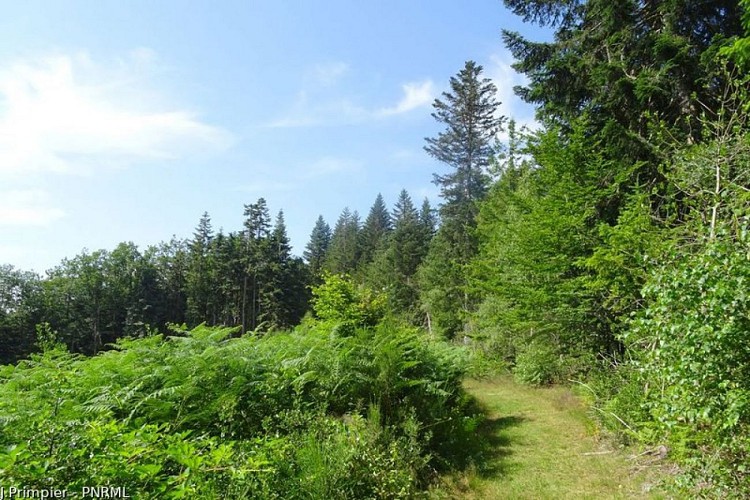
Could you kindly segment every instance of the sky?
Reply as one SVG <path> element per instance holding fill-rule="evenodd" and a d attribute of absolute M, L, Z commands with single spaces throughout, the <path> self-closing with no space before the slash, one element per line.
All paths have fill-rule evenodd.
<path fill-rule="evenodd" d="M 318 214 L 332 226 L 345 206 L 358 211 L 363 219 L 379 192 L 391 207 L 401 189 L 407 189 L 418 206 L 426 196 L 435 206 L 440 202 L 431 174 L 450 171 L 423 152 L 424 140 L 443 129 L 430 115 L 434 99 L 448 89 L 449 79 L 470 59 L 477 61 L 497 86 L 503 114 L 523 124 L 533 124 L 534 110 L 513 95 L 512 87 L 525 81 L 510 66 L 512 58 L 501 42 L 501 29 L 517 30 L 535 40 L 545 35 L 504 9 L 501 0 L 383 0 L 359 3 L 350 0 L 138 1 L 40 1 L 5 2 L 0 24 L 4 43 L 0 45 L 0 262 L 41 273 L 85 250 L 112 249 L 120 242 L 131 241 L 142 247 L 192 235 L 202 213 L 209 212 L 214 230 L 235 231 L 242 227 L 244 205 L 265 197 L 273 216 L 282 208 L 295 254 L 301 255 Z"/>

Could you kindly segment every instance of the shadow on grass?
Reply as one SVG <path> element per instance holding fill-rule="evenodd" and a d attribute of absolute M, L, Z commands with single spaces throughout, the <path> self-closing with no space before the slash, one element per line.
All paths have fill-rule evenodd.
<path fill-rule="evenodd" d="M 504 430 L 521 425 L 529 420 L 527 417 L 511 415 L 494 418 L 487 418 L 477 430 L 478 439 L 480 444 L 474 459 L 474 463 L 478 475 L 483 478 L 499 476 L 509 472 L 508 464 L 503 460 L 513 454 L 513 443 Z"/>
<path fill-rule="evenodd" d="M 498 416 L 489 416 L 493 413 L 473 396 L 467 406 L 471 408 L 468 413 L 475 416 L 475 425 L 469 428 L 455 429 L 456 433 L 452 437 L 450 445 L 443 455 L 447 460 L 448 469 L 459 473 L 472 470 L 479 476 L 485 478 L 496 477 L 510 472 L 509 464 L 504 459 L 512 455 L 514 444 L 506 431 L 511 428 L 521 425 L 530 420 L 528 417 L 516 415 Z"/>

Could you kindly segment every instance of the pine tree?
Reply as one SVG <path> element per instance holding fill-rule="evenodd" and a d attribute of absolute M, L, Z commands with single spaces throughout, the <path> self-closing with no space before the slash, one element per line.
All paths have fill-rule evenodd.
<path fill-rule="evenodd" d="M 242 333 L 249 329 L 254 330 L 262 322 L 264 314 L 268 311 L 261 309 L 261 302 L 268 304 L 265 300 L 260 300 L 264 285 L 268 284 L 269 278 L 269 267 L 270 217 L 265 198 L 259 198 L 255 204 L 245 205 L 244 214 L 246 218 L 244 224 L 245 228 L 244 271 L 242 302 Z"/>
<path fill-rule="evenodd" d="M 416 321 L 418 316 L 418 293 L 416 279 L 416 273 L 419 265 L 427 252 L 428 242 L 425 229 L 419 213 L 415 208 L 407 190 L 402 190 L 392 212 L 393 229 L 381 249 L 377 252 L 373 261 L 368 267 L 366 278 L 369 286 L 387 292 L 390 310 L 402 315 L 411 321 Z"/>
<path fill-rule="evenodd" d="M 443 220 L 453 220 L 470 228 L 474 225 L 477 211 L 476 203 L 484 197 L 490 181 L 487 171 L 494 154 L 493 144 L 505 118 L 497 117 L 499 103 L 496 99 L 497 89 L 489 79 L 481 77 L 483 68 L 472 61 L 467 61 L 464 68 L 454 77 L 450 79 L 451 92 L 443 92 L 444 102 L 437 98 L 433 104 L 435 111 L 431 114 L 438 122 L 445 125 L 445 130 L 433 138 L 426 138 L 425 150 L 434 158 L 452 168 L 452 172 L 444 175 L 434 174 L 434 183 L 440 187 L 444 202 L 440 209 Z"/>
<path fill-rule="evenodd" d="M 311 233 L 310 240 L 306 246 L 303 256 L 309 267 L 310 273 L 316 281 L 320 278 L 332 237 L 330 227 L 325 221 L 322 215 L 320 214 Z"/>
<path fill-rule="evenodd" d="M 618 153 L 631 160 L 644 159 L 643 154 L 652 154 L 648 129 L 656 122 L 647 119 L 647 115 L 656 116 L 671 129 L 671 133 L 686 141 L 699 141 L 701 134 L 699 119 L 704 105 L 713 110 L 723 88 L 720 75 L 715 72 L 718 60 L 712 53 L 734 36 L 742 35 L 741 10 L 737 0 L 676 0 L 667 2 L 643 1 L 579 0 L 575 1 L 505 0 L 505 5 L 528 21 L 556 28 L 554 41 L 545 43 L 532 42 L 515 32 L 503 31 L 504 41 L 517 60 L 514 67 L 529 78 L 529 84 L 519 90 L 522 98 L 539 106 L 540 116 L 548 122 L 565 127 L 582 115 L 588 116 L 594 129 L 607 129 L 608 139 L 618 145 Z"/>
<path fill-rule="evenodd" d="M 269 254 L 269 270 L 267 282 L 262 284 L 259 300 L 261 309 L 264 313 L 263 320 L 268 322 L 270 327 L 283 328 L 290 327 L 298 322 L 306 305 L 305 278 L 301 271 L 305 267 L 299 265 L 291 255 L 291 245 L 287 234 L 283 211 L 279 211 L 276 218 L 270 237 Z"/>
<path fill-rule="evenodd" d="M 423 235 L 425 246 L 427 246 L 435 234 L 437 227 L 437 218 L 435 212 L 430 203 L 428 198 L 425 197 L 420 210 L 419 217 L 420 224 L 423 231 Z"/>

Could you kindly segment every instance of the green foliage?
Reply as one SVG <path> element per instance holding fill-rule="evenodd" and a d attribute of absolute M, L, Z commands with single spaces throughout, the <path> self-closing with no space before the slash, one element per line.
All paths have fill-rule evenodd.
<path fill-rule="evenodd" d="M 308 264 L 311 275 L 317 280 L 322 272 L 332 237 L 330 226 L 325 221 L 322 216 L 319 216 L 311 233 L 310 239 L 303 252 L 303 256 Z"/>
<path fill-rule="evenodd" d="M 697 254 L 687 254 L 655 275 L 643 291 L 650 303 L 625 337 L 626 341 L 642 354 L 637 364 L 648 382 L 643 391 L 651 414 L 674 439 L 689 438 L 692 444 L 682 443 L 688 447 L 696 446 L 694 440 L 708 440 L 720 452 L 719 458 L 732 472 L 736 486 L 749 484 L 748 472 L 743 472 L 744 465 L 750 458 L 746 431 L 750 423 L 750 352 L 746 334 L 750 329 L 750 301 L 744 291 L 750 276 L 750 242 L 744 230 L 738 240 L 726 236 L 707 244 Z M 683 427 L 690 432 L 677 432 Z"/>
<path fill-rule="evenodd" d="M 356 211 L 352 213 L 347 207 L 342 212 L 337 221 L 332 234 L 330 244 L 327 250 L 324 266 L 324 270 L 333 273 L 352 273 L 357 269 L 360 257 L 360 249 L 359 244 L 361 227 L 359 215 Z"/>
<path fill-rule="evenodd" d="M 295 332 L 233 338 L 234 330 L 200 327 L 177 336 L 122 340 L 115 349 L 88 359 L 53 348 L 17 365 L 0 368 L 0 474 L 8 486 L 77 488 L 85 484 L 118 484 L 135 497 L 162 498 L 413 498 L 418 494 L 431 468 L 452 466 L 450 451 L 467 438 L 470 405 L 460 386 L 465 364 L 462 354 L 446 345 L 430 341 L 417 331 L 389 325 L 355 331 L 349 337 L 334 336 L 323 322 Z"/>
<path fill-rule="evenodd" d="M 495 156 L 495 140 L 506 118 L 497 116 L 499 103 L 496 98 L 497 89 L 489 79 L 482 77 L 483 67 L 467 60 L 463 69 L 450 80 L 451 92 L 443 92 L 443 100 L 435 99 L 433 117 L 440 123 L 445 125 L 445 130 L 433 138 L 427 138 L 425 149 L 431 156 L 450 167 L 452 171 L 446 175 L 433 174 L 435 184 L 439 186 L 444 201 L 440 208 L 442 224 L 432 243 L 419 277 L 422 305 L 429 318 L 429 324 L 442 334 L 453 338 L 460 330 L 462 320 L 475 304 L 468 288 L 466 267 L 477 252 L 476 220 L 479 203 L 485 196 L 490 180 L 488 170 Z"/>
<path fill-rule="evenodd" d="M 456 248 L 451 240 L 452 232 L 441 227 L 431 243 L 427 254 L 417 273 L 420 291 L 420 302 L 429 319 L 429 327 L 436 333 L 446 338 L 454 338 L 462 329 L 462 323 L 469 306 L 468 301 L 468 290 L 466 286 L 466 271 L 456 254 Z"/>
<path fill-rule="evenodd" d="M 513 373 L 518 381 L 532 385 L 547 385 L 560 380 L 561 367 L 560 366 L 560 356 L 554 346 L 547 343 L 532 342 L 520 351 L 516 357 Z"/>
<path fill-rule="evenodd" d="M 357 328 L 376 325 L 385 315 L 386 297 L 364 287 L 357 287 L 348 276 L 324 273 L 323 278 L 323 283 L 312 290 L 313 298 L 312 302 L 315 315 L 327 325 L 339 327 L 341 332 L 350 334 Z"/>
<path fill-rule="evenodd" d="M 510 362 L 533 341 L 551 346 L 557 354 L 574 358 L 585 352 L 607 352 L 617 348 L 606 318 L 606 307 L 592 292 L 595 276 L 583 265 L 601 242 L 595 225 L 599 201 L 606 196 L 607 190 L 599 185 L 600 178 L 608 176 L 611 164 L 600 157 L 584 135 L 583 126 L 565 142 L 555 131 L 540 134 L 527 146 L 537 164 L 506 168 L 482 205 L 479 218 L 480 252 L 471 265 L 473 293 L 484 297 L 483 302 L 472 316 L 473 336 L 502 348 L 501 357 Z M 550 376 L 530 376 L 521 378 L 549 380 Z"/>
<path fill-rule="evenodd" d="M 427 252 L 434 228 L 432 219 L 432 211 L 428 203 L 424 204 L 421 212 L 417 212 L 408 193 L 403 189 L 394 207 L 392 217 L 394 227 L 383 242 L 373 261 L 367 268 L 366 281 L 372 288 L 384 291 L 387 296 L 389 310 L 393 313 L 402 316 L 412 323 L 419 324 L 422 318 L 418 306 L 417 271 Z"/>
<path fill-rule="evenodd" d="M 382 195 L 378 194 L 374 203 L 370 210 L 368 215 L 359 234 L 359 238 L 360 266 L 368 265 L 374 258 L 377 251 L 383 248 L 386 239 L 392 228 L 391 218 L 388 212 Z"/>

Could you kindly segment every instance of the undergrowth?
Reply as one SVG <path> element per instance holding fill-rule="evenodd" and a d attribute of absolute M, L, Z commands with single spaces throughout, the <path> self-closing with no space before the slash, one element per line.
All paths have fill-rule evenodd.
<path fill-rule="evenodd" d="M 5 486 L 68 488 L 73 491 L 90 484 L 118 485 L 137 498 L 410 498 L 419 496 L 435 471 L 455 466 L 451 454 L 475 428 L 479 419 L 461 386 L 465 363 L 461 350 L 426 338 L 418 330 L 392 325 L 353 329 L 345 336 L 325 324 L 311 323 L 292 332 L 234 338 L 235 330 L 201 327 L 172 335 L 120 341 L 112 350 L 91 358 L 70 354 L 56 346 L 17 365 L 0 367 L 0 475 Z"/>

